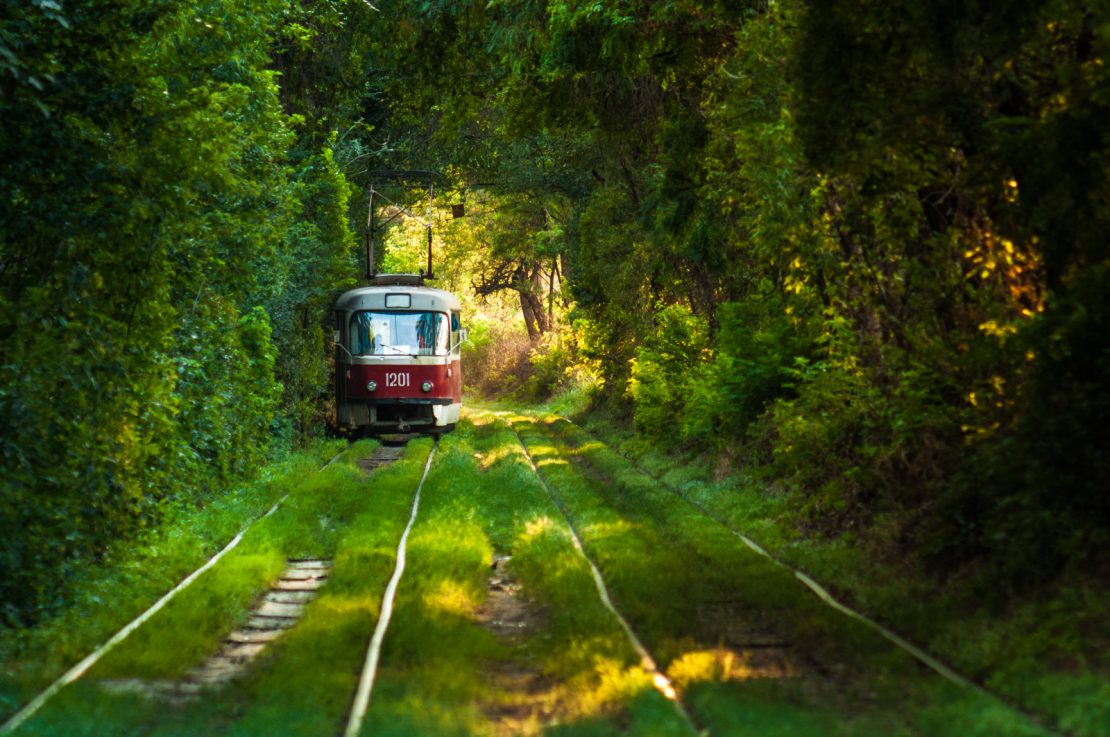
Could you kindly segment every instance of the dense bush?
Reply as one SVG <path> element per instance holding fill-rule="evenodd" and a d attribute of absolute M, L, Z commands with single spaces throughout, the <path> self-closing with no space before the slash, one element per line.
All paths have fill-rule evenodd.
<path fill-rule="evenodd" d="M 674 437 L 682 425 L 691 376 L 690 368 L 705 360 L 708 337 L 705 322 L 696 318 L 687 309 L 680 306 L 672 306 L 657 313 L 655 330 L 643 340 L 632 363 L 628 394 L 632 401 L 634 422 L 637 432 L 659 439 Z"/>
<path fill-rule="evenodd" d="M 728 440 L 744 437 L 749 426 L 757 420 L 772 401 L 793 395 L 797 387 L 806 377 L 806 369 L 816 352 L 812 322 L 786 309 L 785 301 L 772 295 L 752 298 L 744 302 L 722 304 L 718 312 L 720 327 L 715 342 L 716 350 L 712 368 L 701 385 L 712 387 L 710 392 L 692 390 L 687 403 L 687 415 L 713 418 L 713 430 Z M 686 434 L 691 434 L 698 426 L 688 426 Z"/>

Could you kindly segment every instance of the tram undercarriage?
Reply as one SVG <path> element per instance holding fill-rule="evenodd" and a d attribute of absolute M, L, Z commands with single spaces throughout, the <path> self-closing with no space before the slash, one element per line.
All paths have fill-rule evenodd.
<path fill-rule="evenodd" d="M 439 433 L 451 430 L 457 422 L 460 408 L 458 404 L 438 404 L 416 401 L 406 402 L 402 400 L 384 404 L 360 403 L 350 403 L 346 405 L 347 416 L 339 418 L 340 427 L 349 428 L 357 428 L 370 434 L 398 432 L 424 432 Z"/>

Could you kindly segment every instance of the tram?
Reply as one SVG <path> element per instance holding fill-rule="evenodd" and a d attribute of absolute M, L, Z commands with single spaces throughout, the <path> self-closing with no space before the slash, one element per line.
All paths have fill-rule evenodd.
<path fill-rule="evenodd" d="M 346 291 L 336 302 L 336 403 L 338 427 L 370 433 L 444 432 L 453 428 L 460 417 L 462 388 L 461 345 L 467 334 L 461 326 L 460 301 L 449 292 L 425 286 L 421 275 L 376 275 L 369 286 Z"/>
<path fill-rule="evenodd" d="M 417 274 L 380 274 L 375 271 L 374 246 L 383 226 L 376 221 L 375 197 L 381 193 L 370 184 L 370 209 L 367 227 L 367 285 L 343 293 L 335 302 L 335 390 L 336 422 L 338 430 L 374 435 L 417 432 L 442 433 L 451 430 L 459 420 L 462 397 L 461 346 L 468 334 L 462 326 L 460 301 L 449 292 L 425 285 L 432 278 L 432 175 L 428 172 L 376 172 L 376 178 L 425 179 L 428 189 L 427 239 L 428 245 L 427 270 Z"/>

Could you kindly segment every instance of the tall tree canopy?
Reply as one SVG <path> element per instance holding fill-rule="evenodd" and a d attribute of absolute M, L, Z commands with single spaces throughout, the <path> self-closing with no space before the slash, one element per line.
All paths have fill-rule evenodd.
<path fill-rule="evenodd" d="M 1109 415 L 1107 310 L 1107 48 L 1110 17 L 1100 4 L 1074 0 L 995 7 L 981 3 L 893 3 L 532 2 L 389 5 L 402 20 L 389 26 L 382 50 L 394 75 L 383 84 L 392 112 L 424 150 L 450 155 L 464 183 L 495 182 L 505 201 L 523 197 L 537 212 L 552 198 L 562 202 L 555 217 L 536 218 L 530 228 L 558 234 L 543 241 L 542 254 L 563 260 L 582 355 L 599 361 L 607 398 L 649 436 L 682 438 L 769 463 L 773 473 L 802 492 L 813 524 L 832 533 L 863 523 L 885 508 L 920 509 L 903 536 L 943 569 L 985 556 L 1008 570 L 1050 578 L 1066 564 L 1105 548 L 1110 509 L 1100 488 L 1110 454 L 1100 428 Z M 506 278 L 525 263 L 502 260 L 494 274 Z M 1070 530 L 1065 540 L 1044 530 Z"/>

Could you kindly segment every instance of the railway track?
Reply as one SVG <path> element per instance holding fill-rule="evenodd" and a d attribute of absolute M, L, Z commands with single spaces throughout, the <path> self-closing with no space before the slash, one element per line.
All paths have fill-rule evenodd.
<path fill-rule="evenodd" d="M 396 564 L 385 590 L 376 625 L 370 640 L 359 681 L 344 733 L 345 737 L 355 737 L 360 733 L 371 698 L 381 654 L 381 648 L 391 620 L 398 586 L 405 570 L 407 554 L 407 541 L 418 514 L 421 494 L 435 455 L 436 447 L 432 448 L 413 496 L 411 513 L 397 546 L 395 556 Z M 398 458 L 384 453 L 378 460 L 377 468 L 384 462 L 393 462 Z"/>
<path fill-rule="evenodd" d="M 651 473 L 623 454 L 617 453 L 633 468 L 706 519 L 725 530 L 751 551 L 780 569 L 787 572 L 813 594 L 825 606 L 875 632 L 940 677 L 959 688 L 973 691 L 1004 708 L 1026 722 L 1032 730 L 1060 737 L 1069 737 L 1073 734 L 1039 714 L 1027 709 L 986 686 L 981 682 L 961 673 L 941 659 L 871 617 L 844 603 L 810 575 L 776 556 L 717 514 L 686 495 L 679 489 Z M 588 438 L 588 443 L 603 445 L 572 422 L 560 417 L 561 422 L 573 427 Z M 528 444 L 521 438 L 522 444 Z"/>
<path fill-rule="evenodd" d="M 441 443 L 381 445 L 334 473 L 365 478 L 337 497 L 322 482 L 321 491 L 286 494 L 260 519 L 284 535 L 279 572 L 201 661 L 173 679 L 97 677 L 56 708 L 52 724 L 73 720 L 74 703 L 113 697 L 141 713 L 127 725 L 104 725 L 72 734 L 218 734 L 234 718 L 238 734 L 375 734 L 386 728 L 402 734 L 534 735 L 553 725 L 608 721 L 628 736 L 748 734 L 720 715 L 748 698 L 748 686 L 771 687 L 772 728 L 808 735 L 830 709 L 880 713 L 897 728 L 843 734 L 942 734 L 903 720 L 895 694 L 871 694 L 874 683 L 904 678 L 909 692 L 960 700 L 899 661 L 874 677 L 840 665 L 877 644 L 859 621 L 828 602 L 820 615 L 783 587 L 782 564 L 752 565 L 749 550 L 765 561 L 766 552 L 675 490 L 626 489 L 594 468 L 577 448 L 535 421 L 482 421 Z M 252 526 L 248 525 L 223 550 L 23 708 L 0 729 L 4 733 L 51 734 L 51 729 L 21 729 L 47 702 L 72 685 L 201 576 L 233 556 Z M 334 532 L 316 547 L 295 540 L 313 525 Z M 1051 731 L 1036 723 L 1031 730 L 997 734 L 1044 735 Z M 273 543 L 255 543 L 248 552 L 259 557 Z M 143 631 L 147 641 L 174 634 Z M 826 652 L 810 651 L 814 642 L 826 642 Z M 324 554 L 289 554 L 309 547 Z"/>
<path fill-rule="evenodd" d="M 177 704 L 198 698 L 206 690 L 224 685 L 245 672 L 266 647 L 296 625 L 308 605 L 326 582 L 333 563 L 327 559 L 300 558 L 289 560 L 284 571 L 265 594 L 258 599 L 246 623 L 228 634 L 217 651 L 179 680 L 156 680 L 132 678 L 104 680 L 101 685 L 108 692 L 136 694 Z M 64 688 L 80 679 L 101 660 L 162 610 L 199 578 L 237 548 L 254 525 L 273 516 L 290 497 L 285 493 L 262 515 L 245 526 L 220 550 L 147 609 L 58 678 L 0 725 L 0 735 L 14 734 Z M 378 447 L 370 454 L 356 463 L 366 473 L 398 461 L 404 452 L 404 441 Z M 342 451 L 333 456 L 320 470 L 326 469 L 343 456 Z"/>
<path fill-rule="evenodd" d="M 395 557 L 396 565 L 385 592 L 378 621 L 368 647 L 358 689 L 343 733 L 345 737 L 357 737 L 361 732 L 370 703 L 381 657 L 381 653 L 393 613 L 395 597 L 405 571 L 407 556 L 407 541 L 419 514 L 421 493 L 436 453 L 433 448 L 413 498 L 411 515 L 398 543 Z M 551 503 L 559 510 L 574 548 L 588 566 L 600 601 L 619 625 L 639 658 L 641 667 L 649 674 L 653 685 L 663 697 L 672 703 L 676 712 L 689 728 L 690 734 L 708 734 L 699 731 L 669 679 L 613 602 L 601 572 L 586 552 L 570 518 L 556 496 L 540 475 L 523 441 L 518 434 L 521 450 Z M 508 591 L 511 595 L 513 586 L 508 579 L 500 576 L 491 576 L 490 588 L 495 594 Z M 503 620 L 493 620 L 487 624 L 493 629 L 518 626 Z M 496 570 L 512 556 L 494 556 L 491 568 Z"/>
<path fill-rule="evenodd" d="M 517 438 L 532 470 L 540 481 L 549 499 L 559 510 L 566 525 L 575 549 L 587 563 L 596 586 L 598 597 L 616 620 L 639 657 L 642 667 L 650 676 L 654 687 L 667 699 L 672 702 L 677 713 L 693 732 L 699 731 L 686 707 L 665 671 L 660 668 L 656 660 L 632 628 L 627 619 L 614 604 L 603 576 L 596 563 L 587 553 L 570 515 L 557 496 L 540 473 L 522 437 L 517 432 Z"/>

